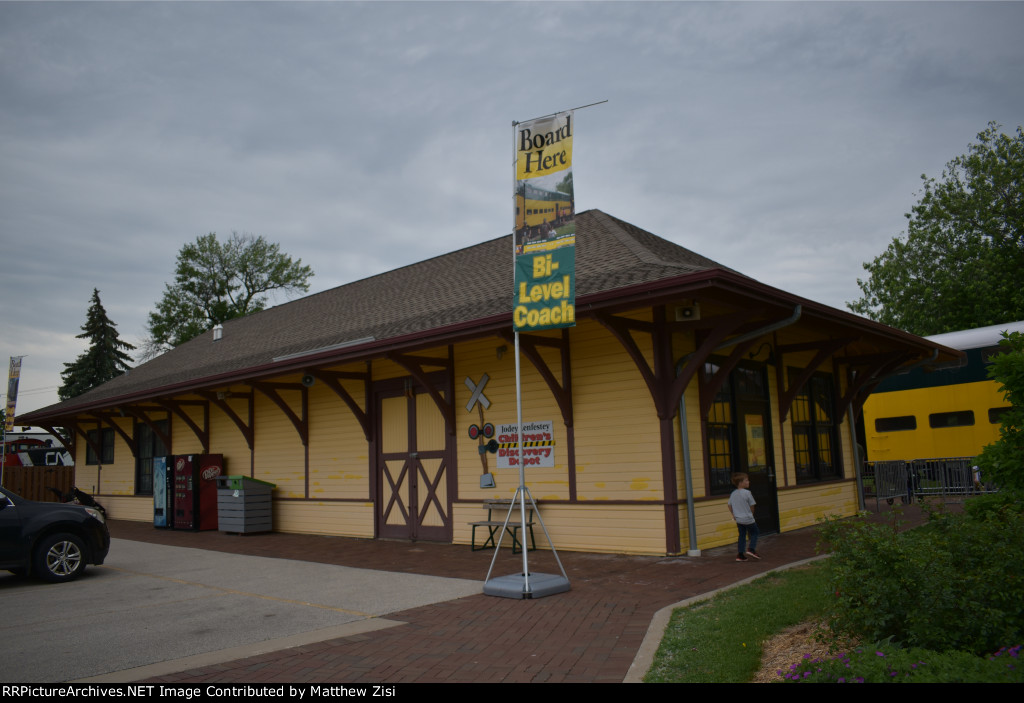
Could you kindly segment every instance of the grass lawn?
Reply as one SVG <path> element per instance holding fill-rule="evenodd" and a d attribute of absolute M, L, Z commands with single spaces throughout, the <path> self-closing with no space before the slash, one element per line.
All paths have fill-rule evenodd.
<path fill-rule="evenodd" d="M 759 668 L 762 652 L 761 643 L 783 629 L 824 614 L 830 597 L 825 568 L 822 564 L 813 564 L 802 568 L 770 573 L 754 582 L 722 593 L 712 599 L 674 612 L 650 670 L 645 677 L 645 682 L 740 683 L 750 681 Z"/>

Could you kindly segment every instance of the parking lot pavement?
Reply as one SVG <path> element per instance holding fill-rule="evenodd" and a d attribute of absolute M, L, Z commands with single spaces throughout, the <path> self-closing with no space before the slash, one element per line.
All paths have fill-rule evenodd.
<path fill-rule="evenodd" d="M 372 570 L 312 562 L 243 555 L 114 539 L 105 566 L 88 568 L 80 580 L 63 584 L 46 584 L 9 575 L 1 575 L 2 614 L 0 645 L 0 680 L 7 682 L 59 682 L 77 680 L 129 681 L 270 652 L 297 645 L 357 634 L 401 624 L 381 616 L 481 592 L 481 581 Z"/>

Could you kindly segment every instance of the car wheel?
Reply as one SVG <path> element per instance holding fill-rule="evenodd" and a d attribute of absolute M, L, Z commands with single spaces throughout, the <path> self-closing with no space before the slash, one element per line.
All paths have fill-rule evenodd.
<path fill-rule="evenodd" d="M 36 549 L 34 564 L 35 573 L 40 579 L 51 582 L 57 582 L 68 581 L 78 577 L 85 568 L 85 550 L 83 541 L 77 536 L 66 533 L 62 533 L 49 536 L 40 541 Z"/>

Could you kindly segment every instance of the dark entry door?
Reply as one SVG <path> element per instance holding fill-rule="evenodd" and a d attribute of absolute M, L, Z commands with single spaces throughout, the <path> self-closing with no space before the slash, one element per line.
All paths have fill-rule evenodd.
<path fill-rule="evenodd" d="M 760 531 L 764 533 L 774 533 L 779 531 L 779 516 L 774 465 L 769 401 L 764 368 L 739 367 L 734 370 L 732 376 L 735 395 L 738 442 L 737 463 L 750 477 L 750 490 L 757 504 L 755 516 Z"/>
<path fill-rule="evenodd" d="M 771 430 L 768 412 L 745 408 L 741 404 L 738 409 L 740 413 L 740 430 L 744 435 L 741 445 L 741 453 L 740 462 L 750 479 L 750 490 L 757 504 L 755 516 L 760 531 L 764 533 L 773 533 L 779 530 L 779 521 L 775 474 L 772 460 L 771 441 Z"/>
<path fill-rule="evenodd" d="M 379 393 L 377 399 L 379 436 L 377 459 L 377 492 L 376 509 L 377 533 L 380 537 L 448 542 L 452 540 L 451 506 L 449 488 L 451 460 L 444 417 L 428 393 L 407 382 L 404 388 L 396 391 Z"/>

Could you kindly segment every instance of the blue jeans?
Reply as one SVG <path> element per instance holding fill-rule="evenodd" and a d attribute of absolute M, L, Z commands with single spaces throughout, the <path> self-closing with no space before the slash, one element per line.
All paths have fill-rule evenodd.
<path fill-rule="evenodd" d="M 742 555 L 747 551 L 746 546 L 748 534 L 749 535 L 750 551 L 756 551 L 756 547 L 759 535 L 759 531 L 756 523 L 746 524 L 737 523 L 738 531 L 738 554 Z"/>

